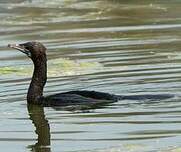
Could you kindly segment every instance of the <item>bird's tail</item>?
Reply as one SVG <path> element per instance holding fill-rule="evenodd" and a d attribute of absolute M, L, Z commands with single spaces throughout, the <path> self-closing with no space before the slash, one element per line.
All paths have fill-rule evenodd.
<path fill-rule="evenodd" d="M 172 98 L 175 96 L 171 94 L 145 94 L 143 95 L 116 95 L 117 99 L 120 100 L 163 100 L 167 99 Z"/>

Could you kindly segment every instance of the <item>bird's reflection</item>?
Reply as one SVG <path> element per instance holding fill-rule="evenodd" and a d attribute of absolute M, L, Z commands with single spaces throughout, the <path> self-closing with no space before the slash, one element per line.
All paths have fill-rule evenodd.
<path fill-rule="evenodd" d="M 44 111 L 44 107 L 37 105 L 32 104 L 28 104 L 27 107 L 27 108 L 29 115 L 30 119 L 35 127 L 35 132 L 38 136 L 37 143 L 36 143 L 33 145 L 28 146 L 28 148 L 30 148 L 32 152 L 51 152 L 50 143 L 51 139 L 50 138 L 50 127 L 48 121 L 45 116 Z M 58 107 L 53 109 L 58 110 L 63 110 L 74 111 L 79 110 L 82 112 L 89 112 L 89 110 L 91 110 L 99 108 L 103 108 L 103 106 L 97 105 L 89 105 L 85 106 L 85 105 L 82 106 L 78 105 L 80 106 L 68 107 Z"/>
<path fill-rule="evenodd" d="M 48 122 L 46 118 L 45 119 L 44 109 L 43 107 L 36 105 L 27 105 L 28 112 L 31 120 L 35 127 L 35 132 L 38 136 L 37 143 L 33 145 L 29 146 L 33 152 L 49 152 L 51 151 L 50 146 L 50 127 Z"/>

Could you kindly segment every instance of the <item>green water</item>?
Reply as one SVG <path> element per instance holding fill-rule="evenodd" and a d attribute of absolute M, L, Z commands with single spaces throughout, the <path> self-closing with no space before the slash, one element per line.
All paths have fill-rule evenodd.
<path fill-rule="evenodd" d="M 83 0 L 31 0 L 27 1 L 19 0 L 1 0 L 0 3 L 0 143 L 1 151 L 12 152 L 36 151 L 37 152 L 109 152 L 144 152 L 161 151 L 176 152 L 181 151 L 181 104 L 180 100 L 181 82 L 181 15 L 180 11 L 181 7 L 181 1 L 177 0 L 149 0 L 145 1 L 135 0 Z M 126 95 L 133 94 L 175 94 L 177 97 L 166 100 L 143 100 L 139 101 L 135 100 L 124 100 L 98 109 L 94 109 L 83 111 L 70 111 L 66 109 L 62 109 L 44 108 L 36 106 L 27 106 L 26 101 L 26 94 L 32 73 L 32 63 L 27 57 L 18 51 L 7 48 L 7 43 L 20 43 L 35 40 L 44 43 L 47 48 L 48 61 L 48 80 L 44 94 L 48 95 L 54 93 L 72 90 L 85 89 L 107 92 Z"/>

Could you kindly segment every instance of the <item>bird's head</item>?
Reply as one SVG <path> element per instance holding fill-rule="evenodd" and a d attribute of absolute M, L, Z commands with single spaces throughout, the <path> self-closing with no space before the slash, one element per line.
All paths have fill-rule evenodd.
<path fill-rule="evenodd" d="M 34 42 L 30 42 L 19 44 L 8 44 L 8 47 L 16 49 L 27 55 L 29 57 L 34 61 L 37 59 L 43 57 L 41 56 L 46 56 L 46 48 L 43 44 L 39 42 L 33 41 Z"/>

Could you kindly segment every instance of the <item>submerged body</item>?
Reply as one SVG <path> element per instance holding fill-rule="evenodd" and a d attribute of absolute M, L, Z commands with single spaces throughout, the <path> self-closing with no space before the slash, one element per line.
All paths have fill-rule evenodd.
<path fill-rule="evenodd" d="M 79 105 L 89 105 L 87 106 L 100 105 L 107 104 L 119 101 L 120 100 L 162 100 L 174 97 L 174 95 L 168 94 L 157 94 L 153 95 L 149 94 L 141 95 L 116 95 L 102 92 L 92 91 L 83 90 L 81 91 L 73 91 L 61 93 L 56 94 L 44 97 L 40 100 L 40 104 L 42 104 L 45 106 L 60 106 Z"/>
<path fill-rule="evenodd" d="M 73 91 L 61 93 L 56 94 L 44 97 L 40 100 L 40 103 L 43 102 L 42 104 L 45 106 L 68 106 L 73 105 L 71 106 L 80 105 L 90 105 L 88 106 L 97 105 L 107 104 L 118 101 L 119 99 L 119 97 L 118 96 L 106 93 L 99 92 L 93 91 L 89 91 L 83 90 L 81 91 Z"/>
<path fill-rule="evenodd" d="M 79 91 L 73 91 L 62 93 L 52 95 L 48 96 L 43 96 L 43 89 L 46 83 L 47 79 L 47 67 L 46 50 L 45 46 L 39 42 L 26 42 L 28 43 L 20 44 L 12 44 L 8 45 L 9 47 L 14 48 L 24 53 L 29 57 L 30 57 L 34 64 L 34 70 L 32 80 L 29 87 L 27 95 L 27 102 L 30 103 L 37 104 L 45 106 L 59 106 L 80 105 L 85 105 L 106 104 L 126 99 L 132 100 L 157 99 L 159 100 L 173 97 L 173 95 L 139 95 L 127 96 L 115 95 L 107 93 L 92 91 L 85 91 L 87 90 Z"/>

